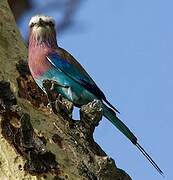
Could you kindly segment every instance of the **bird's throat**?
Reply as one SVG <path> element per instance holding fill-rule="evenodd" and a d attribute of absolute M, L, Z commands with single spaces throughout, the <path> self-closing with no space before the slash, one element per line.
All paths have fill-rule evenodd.
<path fill-rule="evenodd" d="M 39 28 L 35 29 L 33 29 L 30 33 L 29 44 L 29 48 L 32 47 L 40 46 L 52 48 L 56 48 L 57 46 L 56 33 L 47 29 Z"/>

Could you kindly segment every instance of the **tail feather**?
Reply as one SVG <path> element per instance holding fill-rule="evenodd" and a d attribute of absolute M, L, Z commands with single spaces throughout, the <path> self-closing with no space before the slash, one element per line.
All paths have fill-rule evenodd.
<path fill-rule="evenodd" d="M 123 122 L 117 117 L 115 112 L 104 104 L 103 105 L 103 113 L 106 118 L 114 125 L 129 139 L 139 150 L 147 159 L 156 170 L 163 176 L 164 176 L 164 174 L 157 164 L 154 161 L 150 156 L 144 149 L 137 141 L 138 141 L 137 138 Z"/>
<path fill-rule="evenodd" d="M 137 138 L 135 136 L 123 122 L 117 117 L 115 112 L 104 104 L 103 105 L 103 113 L 106 118 L 110 121 L 112 122 L 112 124 L 116 126 L 133 144 L 135 144 L 137 143 Z"/>
<path fill-rule="evenodd" d="M 164 176 L 164 173 L 163 172 L 159 167 L 154 161 L 151 157 L 144 149 L 140 144 L 137 143 L 135 144 L 136 146 L 140 151 L 147 159 L 158 172 L 163 176 Z"/>
<path fill-rule="evenodd" d="M 117 112 L 120 113 L 120 111 L 116 108 L 105 98 L 104 101 L 113 109 Z"/>

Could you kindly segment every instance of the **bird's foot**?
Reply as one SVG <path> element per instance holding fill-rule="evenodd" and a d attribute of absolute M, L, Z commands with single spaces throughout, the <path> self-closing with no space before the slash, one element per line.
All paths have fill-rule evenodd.
<path fill-rule="evenodd" d="M 52 80 L 51 82 L 50 80 L 51 84 L 50 90 L 52 91 L 56 89 L 56 87 L 58 87 L 69 88 L 69 86 L 60 84 L 55 81 Z"/>
<path fill-rule="evenodd" d="M 70 117 L 71 119 L 72 115 L 73 107 L 73 103 L 64 98 L 63 98 L 59 93 L 57 97 L 57 92 L 54 90 L 56 90 L 56 86 L 60 86 L 66 88 L 68 88 L 68 86 L 58 84 L 57 82 L 50 80 L 44 80 L 43 84 L 43 88 L 44 87 L 47 94 L 47 95 L 49 102 L 48 107 L 50 108 L 50 112 L 52 112 L 52 111 L 56 114 L 66 115 L 66 117 Z"/>

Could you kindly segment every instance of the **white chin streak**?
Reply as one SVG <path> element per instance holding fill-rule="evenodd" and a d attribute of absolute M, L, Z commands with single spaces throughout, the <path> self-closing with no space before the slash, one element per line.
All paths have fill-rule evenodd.
<path fill-rule="evenodd" d="M 48 26 L 46 27 L 36 26 L 32 28 L 32 32 L 33 36 L 37 39 L 36 40 L 42 41 L 44 39 L 49 39 L 49 38 L 51 35 L 51 30 Z"/>
<path fill-rule="evenodd" d="M 40 36 L 45 34 L 47 30 L 45 27 L 38 26 L 34 26 L 32 29 L 32 33 L 35 35 L 39 35 Z"/>

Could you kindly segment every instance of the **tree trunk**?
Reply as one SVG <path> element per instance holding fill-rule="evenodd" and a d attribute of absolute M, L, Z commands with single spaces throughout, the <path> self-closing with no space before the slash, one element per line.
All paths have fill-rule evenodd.
<path fill-rule="evenodd" d="M 74 121 L 71 117 L 73 106 L 71 103 L 51 91 L 50 86 L 50 82 L 45 82 L 45 87 L 48 94 L 46 97 L 43 92 L 36 85 L 31 76 L 26 62 L 27 56 L 27 50 L 23 42 L 11 11 L 6 0 L 1 0 L 0 3 L 0 87 L 0 171 L 0 179 L 4 180 L 9 179 L 59 179 L 80 180 L 84 179 L 93 180 L 127 180 L 132 179 L 122 170 L 117 168 L 113 159 L 109 158 L 106 154 L 93 139 L 93 133 L 95 128 L 98 124 L 102 117 L 102 109 L 99 101 L 94 101 L 82 107 L 80 111 L 80 121 Z M 51 99 L 51 108 L 47 107 L 47 96 Z"/>

